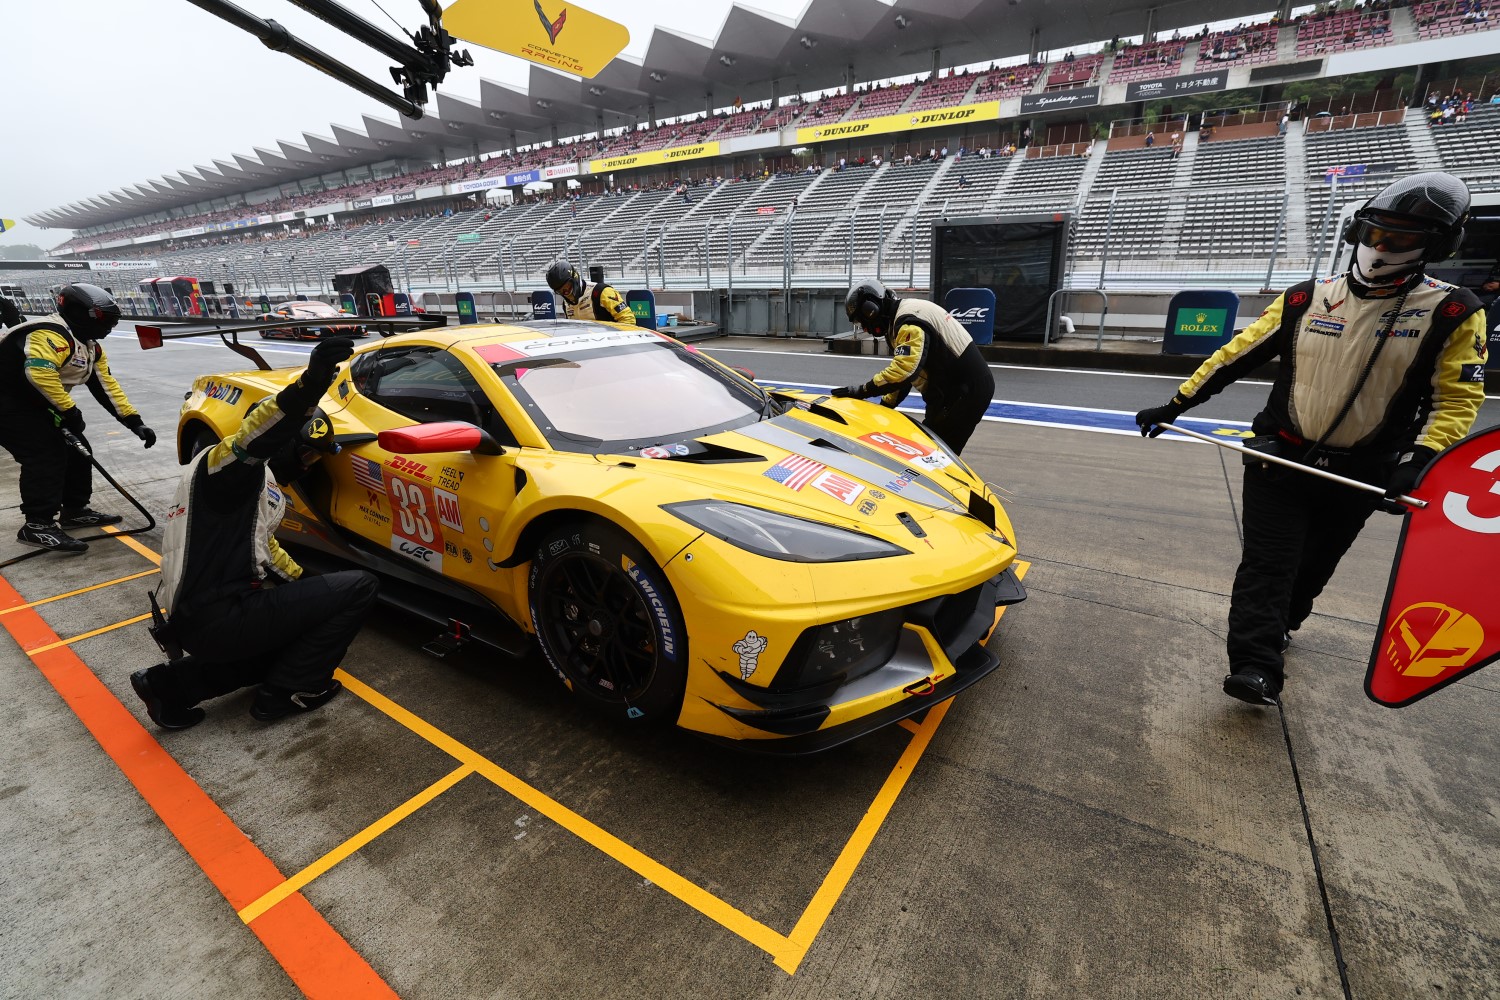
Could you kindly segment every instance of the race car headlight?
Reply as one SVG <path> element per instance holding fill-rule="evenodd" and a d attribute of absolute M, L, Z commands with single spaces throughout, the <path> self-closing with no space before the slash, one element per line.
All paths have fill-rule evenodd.
<path fill-rule="evenodd" d="M 909 550 L 858 532 L 728 501 L 691 501 L 662 507 L 681 519 L 737 547 L 774 559 L 798 562 L 832 562 L 874 559 L 909 554 Z"/>

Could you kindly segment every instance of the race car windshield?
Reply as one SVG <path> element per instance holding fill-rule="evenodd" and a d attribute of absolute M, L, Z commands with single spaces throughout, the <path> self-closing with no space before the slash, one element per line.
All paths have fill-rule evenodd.
<path fill-rule="evenodd" d="M 556 450 L 587 452 L 635 452 L 645 448 L 685 443 L 696 438 L 760 421 L 767 401 L 756 387 L 724 372 L 697 354 L 664 342 L 616 348 L 584 350 L 527 361 L 510 360 L 492 365 Z"/>

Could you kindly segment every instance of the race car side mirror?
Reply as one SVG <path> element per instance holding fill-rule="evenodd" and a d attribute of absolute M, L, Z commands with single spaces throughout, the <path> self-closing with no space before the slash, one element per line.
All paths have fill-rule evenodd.
<path fill-rule="evenodd" d="M 451 421 L 416 425 L 378 432 L 378 445 L 385 450 L 397 454 L 424 454 L 465 451 L 489 455 L 503 454 L 504 448 L 488 432 L 472 424 L 460 421 Z"/>

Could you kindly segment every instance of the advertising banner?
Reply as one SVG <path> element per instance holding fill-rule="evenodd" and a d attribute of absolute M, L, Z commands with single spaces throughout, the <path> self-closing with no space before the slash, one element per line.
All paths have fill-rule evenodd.
<path fill-rule="evenodd" d="M 393 204 L 402 204 L 416 201 L 418 196 L 416 191 L 397 192 L 392 196 L 393 200 Z"/>
<path fill-rule="evenodd" d="M 1130 102 L 1177 96 L 1194 93 L 1208 93 L 1227 90 L 1228 69 L 1221 69 L 1215 71 L 1150 80 L 1135 81 L 1127 84 L 1125 101 Z"/>
<path fill-rule="evenodd" d="M 579 176 L 580 168 L 577 162 L 570 162 L 541 168 L 541 179 L 546 180 Z"/>
<path fill-rule="evenodd" d="M 455 302 L 460 326 L 478 323 L 473 293 L 461 291 L 455 295 Z"/>
<path fill-rule="evenodd" d="M 1410 495 L 1428 502 L 1428 507 L 1407 512 L 1365 681 L 1366 694 L 1375 702 L 1390 707 L 1406 707 L 1500 658 L 1500 577 L 1492 570 L 1500 553 L 1500 427 L 1492 427 L 1463 440 L 1442 453 L 1424 473 Z"/>
<path fill-rule="evenodd" d="M 720 145 L 716 140 L 690 145 L 591 160 L 589 164 L 590 172 L 596 174 L 655 165 L 665 164 L 719 155 Z M 566 176 L 561 173 L 550 176 Z"/>
<path fill-rule="evenodd" d="M 901 113 L 800 128 L 796 129 L 796 142 L 802 144 L 948 125 L 999 120 L 999 100 L 915 112 Z"/>
<path fill-rule="evenodd" d="M 587 79 L 595 76 L 629 44 L 628 28 L 570 2 L 559 0 L 458 0 L 443 12 L 443 27 L 455 37 Z"/>
<path fill-rule="evenodd" d="M 532 319 L 557 319 L 555 300 L 552 292 L 545 290 L 536 290 L 531 293 Z"/>
<path fill-rule="evenodd" d="M 988 288 L 961 287 L 950 290 L 944 298 L 943 307 L 966 328 L 975 343 L 983 345 L 991 344 L 993 340 L 995 313 L 997 299 L 994 291 Z"/>
<path fill-rule="evenodd" d="M 356 199 L 351 202 L 352 209 L 356 211 L 373 207 L 373 199 L 365 198 L 367 199 Z"/>
<path fill-rule="evenodd" d="M 541 172 L 538 168 L 530 170 L 505 174 L 503 187 L 519 187 L 537 181 L 541 179 Z"/>
<path fill-rule="evenodd" d="M 1208 356 L 1233 339 L 1239 296 L 1231 291 L 1197 290 L 1176 293 L 1170 302 L 1162 350 L 1162 354 L 1177 355 Z"/>
<path fill-rule="evenodd" d="M 1019 110 L 1022 115 L 1049 111 L 1068 110 L 1097 106 L 1099 102 L 1100 86 L 1091 86 L 1039 94 L 1022 96 Z"/>
<path fill-rule="evenodd" d="M 296 212 L 291 211 L 277 212 L 274 217 L 274 221 L 279 222 L 284 222 L 295 221 L 298 217 Z"/>
<path fill-rule="evenodd" d="M 394 195 L 389 194 L 374 196 L 371 200 L 372 207 L 383 207 L 393 205 L 395 201 Z"/>
<path fill-rule="evenodd" d="M 489 177 L 465 181 L 456 182 L 450 186 L 453 194 L 458 194 L 490 189 L 504 185 L 504 177 Z"/>

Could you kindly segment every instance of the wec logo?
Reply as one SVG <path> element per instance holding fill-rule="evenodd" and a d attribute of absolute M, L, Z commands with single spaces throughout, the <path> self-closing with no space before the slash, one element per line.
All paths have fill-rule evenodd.
<path fill-rule="evenodd" d="M 961 323 L 980 322 L 984 321 L 990 311 L 990 307 L 975 306 L 966 309 L 954 311 L 949 314 Z"/>

